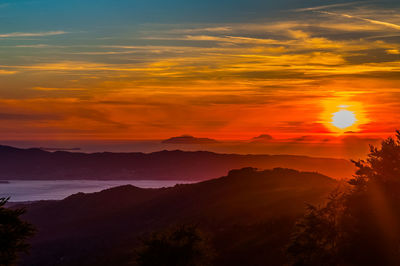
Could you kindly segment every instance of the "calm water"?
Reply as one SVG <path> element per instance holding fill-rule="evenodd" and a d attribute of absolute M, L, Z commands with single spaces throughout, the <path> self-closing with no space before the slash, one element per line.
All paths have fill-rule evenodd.
<path fill-rule="evenodd" d="M 11 181 L 7 184 L 0 183 L 0 197 L 11 197 L 10 202 L 32 201 L 41 200 L 59 200 L 76 193 L 81 192 L 88 193 L 97 192 L 109 188 L 129 184 L 143 188 L 153 188 L 170 187 L 179 184 L 191 182 L 177 181 L 140 180 L 108 181 L 84 180 L 61 180 L 57 181 Z"/>

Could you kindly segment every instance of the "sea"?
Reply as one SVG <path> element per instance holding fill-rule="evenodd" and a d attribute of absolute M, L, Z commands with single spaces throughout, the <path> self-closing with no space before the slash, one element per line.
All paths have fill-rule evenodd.
<path fill-rule="evenodd" d="M 0 198 L 6 198 L 10 197 L 10 202 L 26 202 L 44 200 L 60 200 L 78 192 L 89 193 L 98 192 L 110 188 L 125 185 L 131 185 L 142 188 L 154 188 L 171 187 L 177 184 L 186 184 L 191 182 L 168 180 L 114 180 L 110 181 L 96 180 L 55 180 L 47 181 L 37 180 L 33 181 L 31 180 L 27 181 L 23 180 L 11 180 L 6 182 L 0 181 Z"/>

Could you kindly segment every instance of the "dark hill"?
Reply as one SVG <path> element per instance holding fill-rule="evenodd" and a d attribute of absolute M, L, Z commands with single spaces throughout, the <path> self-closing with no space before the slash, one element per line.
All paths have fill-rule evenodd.
<path fill-rule="evenodd" d="M 354 171 L 354 167 L 351 162 L 343 159 L 315 158 L 303 156 L 281 155 L 253 155 L 219 154 L 208 152 L 162 151 L 148 154 L 142 153 L 84 153 L 60 151 L 50 152 L 38 149 L 21 149 L 5 146 L 0 146 L 0 180 L 22 179 L 31 180 L 90 179 L 120 179 L 163 180 L 167 179 L 182 180 L 204 180 L 221 176 L 231 169 L 247 167 L 254 167 L 262 169 L 270 169 L 276 167 L 282 167 L 295 169 L 303 171 L 316 171 L 335 178 L 344 178 L 351 177 Z"/>
<path fill-rule="evenodd" d="M 327 194 L 337 185 L 336 181 L 320 174 L 284 169 L 257 171 L 251 167 L 245 169 L 230 171 L 228 176 L 189 185 L 178 185 L 172 188 L 156 189 L 142 189 L 131 186 L 123 186 L 91 194 L 78 193 L 61 201 L 36 203 L 28 206 L 28 212 L 25 218 L 36 226 L 39 232 L 34 240 L 31 255 L 25 258 L 22 265 L 129 265 L 133 257 L 133 251 L 139 236 L 146 232 L 165 227 L 172 224 L 195 223 L 211 235 L 218 255 L 216 265 L 280 265 L 284 263 L 283 249 L 287 242 L 295 219 L 303 213 L 306 203 L 317 203 L 323 201 Z"/>

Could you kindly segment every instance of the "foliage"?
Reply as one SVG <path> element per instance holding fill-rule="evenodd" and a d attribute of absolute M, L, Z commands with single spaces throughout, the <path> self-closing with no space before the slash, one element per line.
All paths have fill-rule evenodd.
<path fill-rule="evenodd" d="M 207 242 L 207 240 L 197 227 L 192 225 L 182 225 L 176 228 L 153 233 L 149 237 L 142 239 L 142 244 L 137 253 L 137 265 L 144 266 L 200 266 L 211 265 L 213 253 Z"/>
<path fill-rule="evenodd" d="M 339 238 L 338 225 L 338 220 L 340 216 L 342 195 L 340 192 L 336 191 L 330 195 L 329 201 L 325 207 L 318 207 L 311 205 L 307 205 L 307 214 L 296 224 L 297 230 L 292 243 L 288 248 L 288 252 L 296 255 L 295 261 L 294 265 L 317 265 L 321 262 L 323 262 L 327 265 L 335 265 L 335 253 L 337 253 L 337 247 Z"/>
<path fill-rule="evenodd" d="M 8 198 L 0 198 L 0 265 L 13 265 L 17 262 L 18 253 L 23 252 L 28 252 L 30 245 L 26 242 L 29 237 L 33 236 L 35 230 L 32 225 L 20 219 L 20 216 L 25 213 L 25 209 L 11 209 L 4 207 L 8 200 Z"/>
<path fill-rule="evenodd" d="M 370 152 L 365 160 L 353 161 L 358 169 L 355 175 L 349 182 L 350 188 L 342 192 L 338 190 L 332 193 L 326 204 L 322 207 L 308 206 L 306 215 L 298 222 L 290 244 L 287 250 L 292 265 L 400 265 L 400 139 L 400 132 L 397 131 L 396 139 L 390 138 L 383 141 L 380 148 L 370 146 Z"/>

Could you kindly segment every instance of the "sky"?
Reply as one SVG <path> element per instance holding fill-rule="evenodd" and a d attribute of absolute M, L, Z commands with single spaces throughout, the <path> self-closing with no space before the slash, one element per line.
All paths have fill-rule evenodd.
<path fill-rule="evenodd" d="M 345 139 L 360 138 L 367 139 L 393 134 L 400 120 L 400 4 L 396 1 L 322 1 L 288 0 L 275 1 L 257 0 L 221 1 L 145 0 L 88 0 L 84 1 L 70 0 L 22 0 L 0 1 L 0 140 L 144 140 L 165 139 L 186 134 L 220 140 L 248 140 L 264 134 L 283 142 L 325 142 L 332 138 Z"/>

